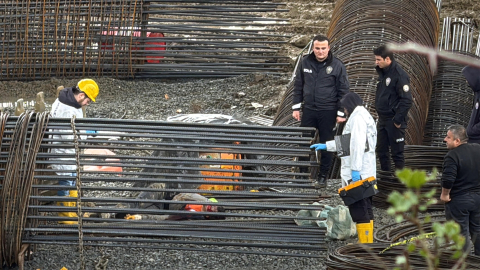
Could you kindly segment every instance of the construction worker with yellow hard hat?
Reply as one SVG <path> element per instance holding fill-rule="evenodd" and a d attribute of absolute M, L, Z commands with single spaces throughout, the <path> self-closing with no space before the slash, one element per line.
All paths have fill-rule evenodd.
<path fill-rule="evenodd" d="M 82 79 L 73 87 L 68 87 L 59 91 L 58 96 L 52 105 L 50 116 L 60 118 L 71 118 L 74 116 L 77 118 L 83 118 L 83 113 L 82 108 L 88 106 L 91 102 L 95 102 L 99 92 L 99 88 L 96 82 L 91 79 Z M 58 175 L 65 178 L 59 181 L 59 185 L 68 186 L 73 186 L 68 190 L 59 190 L 57 193 L 58 196 L 71 197 L 77 197 L 78 195 L 75 185 L 76 173 L 71 171 L 76 171 L 76 165 L 70 165 L 74 159 L 75 149 L 73 146 L 73 135 L 71 129 L 63 129 L 61 130 L 51 130 L 54 134 L 50 136 L 54 140 L 53 144 L 63 143 L 72 144 L 72 147 L 64 148 L 52 148 L 50 153 L 59 155 L 58 157 L 54 157 L 50 160 L 56 161 L 52 166 Z M 59 216 L 69 218 L 69 219 L 58 221 L 63 224 L 75 224 L 78 222 L 71 219 L 77 217 L 76 212 L 59 212 Z M 72 207 L 76 207 L 75 199 L 70 201 L 57 202 L 57 206 Z M 80 135 L 81 139 L 86 139 L 86 133 L 82 134 L 80 130 Z M 59 157 L 66 154 L 73 156 L 71 157 Z M 70 163 L 68 165 L 64 163 Z"/>

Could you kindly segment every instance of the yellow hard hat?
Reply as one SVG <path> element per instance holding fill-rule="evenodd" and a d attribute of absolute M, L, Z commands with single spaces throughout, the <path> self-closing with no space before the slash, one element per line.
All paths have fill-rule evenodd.
<path fill-rule="evenodd" d="M 94 102 L 99 93 L 99 88 L 97 84 L 94 80 L 90 79 L 83 79 L 79 81 L 77 85 L 78 89 L 83 92 Z"/>

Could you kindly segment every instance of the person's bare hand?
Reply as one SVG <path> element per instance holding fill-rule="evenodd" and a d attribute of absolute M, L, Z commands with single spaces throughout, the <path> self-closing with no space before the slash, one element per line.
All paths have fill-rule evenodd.
<path fill-rule="evenodd" d="M 296 110 L 297 111 L 293 111 L 292 115 L 294 119 L 297 119 L 295 120 L 300 121 L 300 111 Z"/>
<path fill-rule="evenodd" d="M 338 123 L 342 123 L 346 121 L 346 118 L 345 118 L 338 116 L 336 118 L 336 122 Z"/>
<path fill-rule="evenodd" d="M 394 123 L 395 127 L 397 128 L 401 128 L 401 124 L 398 124 Z"/>
<path fill-rule="evenodd" d="M 440 199 L 441 201 L 445 202 L 449 202 L 451 199 L 449 194 L 447 195 L 441 194 Z"/>

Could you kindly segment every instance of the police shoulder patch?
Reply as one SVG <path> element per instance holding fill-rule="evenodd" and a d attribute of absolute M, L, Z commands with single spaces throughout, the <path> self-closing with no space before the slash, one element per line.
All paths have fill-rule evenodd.
<path fill-rule="evenodd" d="M 403 91 L 406 92 L 408 92 L 410 90 L 408 85 L 404 85 L 403 87 Z"/>

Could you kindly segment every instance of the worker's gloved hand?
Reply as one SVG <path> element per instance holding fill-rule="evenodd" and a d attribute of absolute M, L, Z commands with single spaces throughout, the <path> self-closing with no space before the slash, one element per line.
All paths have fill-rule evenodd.
<path fill-rule="evenodd" d="M 94 130 L 86 130 L 85 132 L 88 134 L 95 134 L 99 132 L 95 130 Z"/>
<path fill-rule="evenodd" d="M 352 178 L 352 182 L 355 182 L 361 180 L 361 176 L 359 171 L 352 170 L 351 172 Z"/>
<path fill-rule="evenodd" d="M 314 144 L 310 146 L 311 149 L 315 149 L 317 151 L 321 150 L 325 150 L 327 149 L 326 144 L 322 144 L 320 143 L 318 144 Z"/>

